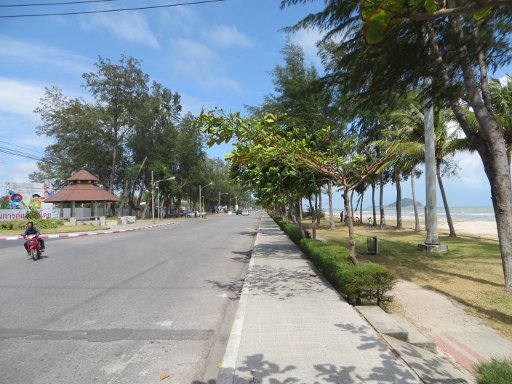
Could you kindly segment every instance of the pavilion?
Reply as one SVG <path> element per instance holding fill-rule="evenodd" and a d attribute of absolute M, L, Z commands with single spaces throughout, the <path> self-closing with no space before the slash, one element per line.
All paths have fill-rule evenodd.
<path fill-rule="evenodd" d="M 92 214 L 87 218 L 97 217 L 98 208 L 98 203 L 115 202 L 120 200 L 116 196 L 98 186 L 99 179 L 86 170 L 82 169 L 67 179 L 68 184 L 61 190 L 52 196 L 46 199 L 44 203 L 60 203 L 60 217 L 64 217 L 64 205 L 70 205 L 71 211 L 70 217 L 77 217 L 76 204 L 92 204 Z"/>

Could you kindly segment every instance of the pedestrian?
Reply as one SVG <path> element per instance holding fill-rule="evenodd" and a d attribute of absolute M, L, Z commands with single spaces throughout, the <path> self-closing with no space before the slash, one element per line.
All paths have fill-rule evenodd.
<path fill-rule="evenodd" d="M 343 223 L 344 219 L 344 211 L 341 211 L 340 216 L 340 222 Z"/>

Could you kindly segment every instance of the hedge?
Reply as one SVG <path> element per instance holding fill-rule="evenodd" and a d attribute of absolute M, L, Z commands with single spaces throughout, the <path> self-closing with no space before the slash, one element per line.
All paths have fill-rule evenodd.
<path fill-rule="evenodd" d="M 39 228 L 40 230 L 45 229 L 52 229 L 57 228 L 63 225 L 65 221 L 58 219 L 37 219 L 33 220 L 16 220 L 0 221 L 0 229 L 11 230 L 19 230 L 22 232 L 26 229 L 27 221 L 33 221 L 35 227 Z"/>
<path fill-rule="evenodd" d="M 391 301 L 392 297 L 389 294 L 396 281 L 394 274 L 387 267 L 371 262 L 362 262 L 357 264 L 353 264 L 348 257 L 348 251 L 340 245 L 331 243 L 324 243 L 311 239 L 302 239 L 300 229 L 297 225 L 283 222 L 274 218 L 276 222 L 290 238 L 293 241 L 297 244 L 312 261 L 330 283 L 340 292 L 344 295 L 351 304 L 371 304 L 375 303 L 379 305 L 384 302 Z"/>

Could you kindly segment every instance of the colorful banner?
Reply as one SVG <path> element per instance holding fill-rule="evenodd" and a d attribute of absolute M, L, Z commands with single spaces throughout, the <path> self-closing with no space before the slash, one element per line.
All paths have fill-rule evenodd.
<path fill-rule="evenodd" d="M 0 221 L 15 219 L 23 219 L 26 213 L 32 208 L 40 211 L 41 217 L 45 218 L 58 217 L 58 209 L 54 208 L 53 204 L 43 202 L 55 193 L 50 183 L 20 183 L 8 182 L 4 184 L 5 190 L 4 194 L 0 198 Z"/>

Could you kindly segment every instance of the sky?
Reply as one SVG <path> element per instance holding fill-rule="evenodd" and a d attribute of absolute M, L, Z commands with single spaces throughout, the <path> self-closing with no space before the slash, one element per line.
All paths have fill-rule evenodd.
<path fill-rule="evenodd" d="M 287 38 L 303 48 L 309 64 L 322 67 L 314 46 L 321 36 L 317 30 L 302 31 L 289 35 L 282 30 L 323 5 L 321 1 L 280 10 L 279 0 L 229 0 L 220 2 L 150 10 L 82 15 L 0 19 L 0 147 L 29 152 L 38 159 L 51 140 L 35 133 L 40 121 L 38 115 L 33 112 L 38 105 L 46 87 L 57 86 L 69 97 L 88 97 L 83 87 L 82 73 L 94 71 L 94 64 L 100 56 L 116 63 L 122 54 L 142 60 L 142 70 L 151 77 L 181 95 L 183 110 L 197 113 L 202 109 L 221 108 L 227 111 L 244 111 L 246 105 L 260 105 L 265 95 L 274 92 L 270 71 L 282 61 L 281 51 Z M 460 154 L 455 158 L 459 166 L 458 176 L 445 180 L 448 199 L 453 206 L 491 206 L 490 189 L 478 155 Z M 53 7 L 0 8 L 0 15 L 99 10 L 117 8 L 177 3 L 175 0 L 116 0 L 112 2 Z M 36 161 L 21 157 L 0 153 L 0 183 L 28 181 L 28 175 L 37 169 Z M 222 157 L 231 148 L 227 145 L 206 149 L 210 157 Z M 425 187 L 423 175 L 417 182 L 418 199 L 424 203 Z M 385 188 L 385 203 L 394 202 L 394 186 Z M 46 3 L 50 0 L 10 0 L 8 4 Z M 403 197 L 411 197 L 409 182 L 403 182 Z M 335 205 L 341 207 L 341 197 L 337 195 Z M 502 76 L 511 70 L 503 69 L 496 76 Z"/>

